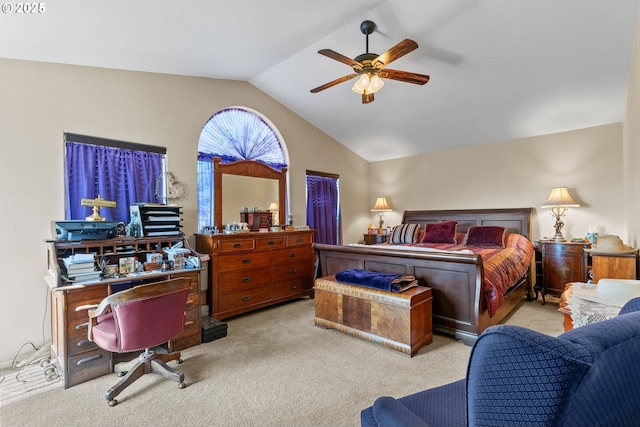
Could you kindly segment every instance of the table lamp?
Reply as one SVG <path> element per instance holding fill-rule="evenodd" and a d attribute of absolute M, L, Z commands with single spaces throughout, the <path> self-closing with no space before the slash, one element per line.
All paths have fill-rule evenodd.
<path fill-rule="evenodd" d="M 552 189 L 548 199 L 542 207 L 543 208 L 550 208 L 552 216 L 554 216 L 556 220 L 555 225 L 555 234 L 553 240 L 557 242 L 562 242 L 566 241 L 562 234 L 562 229 L 564 224 L 561 218 L 566 215 L 568 208 L 573 207 L 577 207 L 581 206 L 571 197 L 566 187 L 557 187 Z"/>
<path fill-rule="evenodd" d="M 384 213 L 392 210 L 384 197 L 378 197 L 375 204 L 371 210 L 372 212 L 376 212 L 379 218 L 379 222 L 378 233 L 382 233 L 384 221 L 383 219 Z"/>
<path fill-rule="evenodd" d="M 272 225 L 275 226 L 279 225 L 278 216 L 278 209 L 279 211 L 278 203 L 274 202 L 273 201 L 270 205 L 268 210 L 272 213 Z"/>

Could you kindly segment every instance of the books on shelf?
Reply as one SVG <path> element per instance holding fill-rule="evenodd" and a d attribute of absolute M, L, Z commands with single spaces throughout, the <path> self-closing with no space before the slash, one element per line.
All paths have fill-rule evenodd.
<path fill-rule="evenodd" d="M 75 254 L 62 259 L 65 268 L 69 277 L 76 276 L 79 274 L 95 272 L 95 260 L 93 254 Z"/>

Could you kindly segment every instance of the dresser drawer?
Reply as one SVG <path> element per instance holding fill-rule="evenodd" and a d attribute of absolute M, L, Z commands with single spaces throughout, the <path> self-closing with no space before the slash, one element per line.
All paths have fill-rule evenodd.
<path fill-rule="evenodd" d="M 282 248 L 286 247 L 286 239 L 283 235 L 282 237 L 258 238 L 256 240 L 256 248 L 259 249 Z"/>
<path fill-rule="evenodd" d="M 219 252 L 223 253 L 236 252 L 250 250 L 254 250 L 256 246 L 255 239 L 236 239 L 232 240 L 220 240 L 219 247 Z"/>
<path fill-rule="evenodd" d="M 271 261 L 272 265 L 278 265 L 295 263 L 302 262 L 306 261 L 310 263 L 312 258 L 312 252 L 313 250 L 311 246 L 302 246 L 298 247 L 293 247 L 271 251 Z"/>
<path fill-rule="evenodd" d="M 272 285 L 271 290 L 271 298 L 274 299 L 285 298 L 303 293 L 312 289 L 312 281 L 310 280 L 306 281 L 297 279 L 285 281 Z"/>
<path fill-rule="evenodd" d="M 269 286 L 265 286 L 256 288 L 222 294 L 219 295 L 219 307 L 221 312 L 229 311 L 239 309 L 264 302 L 270 300 L 271 290 Z"/>
<path fill-rule="evenodd" d="M 261 252 L 249 252 L 237 254 L 222 255 L 218 257 L 217 263 L 219 272 L 224 272 L 267 267 L 270 265 L 270 259 L 269 254 L 266 250 Z"/>
<path fill-rule="evenodd" d="M 242 289 L 248 289 L 258 287 L 267 284 L 271 281 L 271 268 L 263 268 L 261 269 L 253 269 L 241 271 L 228 272 L 219 274 L 219 279 L 218 288 L 219 292 L 230 292 Z"/>
<path fill-rule="evenodd" d="M 313 234 L 310 234 L 306 233 L 302 235 L 291 235 L 287 237 L 287 246 L 292 247 L 290 246 L 306 245 L 310 245 L 313 241 Z"/>
<path fill-rule="evenodd" d="M 272 271 L 272 278 L 273 282 L 297 280 L 305 280 L 312 281 L 312 270 L 310 264 L 307 262 L 297 262 L 286 265 L 275 266 Z"/>

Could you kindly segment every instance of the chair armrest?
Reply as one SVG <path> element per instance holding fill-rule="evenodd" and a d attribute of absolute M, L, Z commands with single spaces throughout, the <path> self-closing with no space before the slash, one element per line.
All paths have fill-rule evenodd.
<path fill-rule="evenodd" d="M 584 346 L 565 339 L 548 336 L 529 329 L 511 325 L 500 325 L 489 328 L 477 340 L 472 350 L 468 367 L 467 380 L 468 417 L 479 425 L 511 426 L 519 422 L 524 425 L 532 424 L 541 419 L 547 419 L 550 426 L 562 413 L 562 409 L 592 361 L 592 356 Z M 546 404 L 540 405 L 541 399 Z"/>
<path fill-rule="evenodd" d="M 407 426 L 418 427 L 430 427 L 424 421 L 393 397 L 384 396 L 377 399 L 374 403 L 372 408 L 376 423 L 380 427 L 403 427 Z"/>

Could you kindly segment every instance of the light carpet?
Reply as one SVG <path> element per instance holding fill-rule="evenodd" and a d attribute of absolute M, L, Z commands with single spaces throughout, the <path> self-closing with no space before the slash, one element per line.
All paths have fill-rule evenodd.
<path fill-rule="evenodd" d="M 435 334 L 432 343 L 424 347 L 412 358 L 381 345 L 353 337 L 340 332 L 314 326 L 314 300 L 302 299 L 228 320 L 228 335 L 220 339 L 190 348 L 182 352 L 184 363 L 178 367 L 184 372 L 187 387 L 181 390 L 173 383 L 152 375 L 145 375 L 118 396 L 119 405 L 109 408 L 104 398 L 105 391 L 119 380 L 115 375 L 107 375 L 67 389 L 60 388 L 35 395 L 0 408 L 0 423 L 1 427 L 22 426 L 138 426 L 147 424 L 181 426 L 359 426 L 359 413 L 381 395 L 399 397 L 464 378 L 471 348 L 448 336 Z M 554 336 L 562 333 L 562 317 L 555 304 L 523 301 L 504 323 L 524 326 Z"/>

